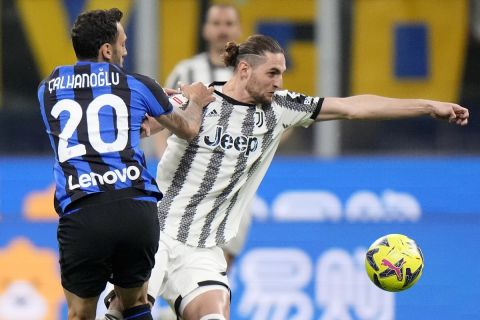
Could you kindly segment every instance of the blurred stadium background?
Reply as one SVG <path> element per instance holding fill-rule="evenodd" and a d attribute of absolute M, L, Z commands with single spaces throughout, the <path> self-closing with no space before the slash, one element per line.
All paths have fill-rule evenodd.
<path fill-rule="evenodd" d="M 471 109 L 470 126 L 459 128 L 427 118 L 382 122 L 335 122 L 296 130 L 280 149 L 279 154 L 260 189 L 254 207 L 254 221 L 248 242 L 232 273 L 232 319 L 276 320 L 291 319 L 301 320 L 480 319 L 479 295 L 480 275 L 477 247 L 480 242 L 480 126 L 478 121 L 480 102 L 480 0 L 239 0 L 222 2 L 235 4 L 240 11 L 244 38 L 256 32 L 274 36 L 287 50 L 288 70 L 285 76 L 285 88 L 312 95 L 339 96 L 369 93 L 398 97 L 419 97 L 457 102 Z M 126 69 L 148 74 L 162 83 L 177 61 L 204 49 L 199 32 L 207 5 L 220 1 L 186 0 L 1 0 L 0 9 L 0 320 L 37 319 L 66 319 L 66 307 L 59 281 L 56 247 L 56 216 L 52 208 L 52 162 L 49 141 L 43 130 L 36 98 L 36 86 L 56 65 L 75 63 L 68 30 L 77 14 L 86 9 L 116 7 L 127 13 L 123 21 L 129 37 Z M 386 233 L 404 233 L 417 241 L 424 251 L 426 264 L 424 274 L 416 286 L 400 294 L 384 293 L 369 283 L 363 270 L 363 254 L 372 241 Z M 155 160 L 152 155 L 149 167 L 155 172 Z"/>

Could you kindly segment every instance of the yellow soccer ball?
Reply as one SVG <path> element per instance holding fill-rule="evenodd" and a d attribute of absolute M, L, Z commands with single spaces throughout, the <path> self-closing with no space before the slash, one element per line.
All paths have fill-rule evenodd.
<path fill-rule="evenodd" d="M 378 239 L 371 245 L 366 254 L 365 265 L 367 273 L 370 279 L 375 285 L 384 290 L 394 292 L 406 290 L 415 284 L 419 279 L 424 268 L 424 258 L 421 250 L 413 240 L 402 234 L 389 234 Z"/>

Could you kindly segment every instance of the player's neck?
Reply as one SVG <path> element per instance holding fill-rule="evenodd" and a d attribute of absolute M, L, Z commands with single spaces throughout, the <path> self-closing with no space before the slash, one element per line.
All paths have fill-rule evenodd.
<path fill-rule="evenodd" d="M 241 83 L 241 80 L 234 76 L 223 86 L 223 94 L 224 94 L 240 102 L 250 104 L 255 104 L 255 102 L 248 92 L 247 91 L 245 85 Z"/>

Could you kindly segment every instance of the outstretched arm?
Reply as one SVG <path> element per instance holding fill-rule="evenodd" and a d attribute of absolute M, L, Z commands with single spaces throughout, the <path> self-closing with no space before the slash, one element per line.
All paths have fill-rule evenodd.
<path fill-rule="evenodd" d="M 201 125 L 203 108 L 211 102 L 214 101 L 213 93 L 214 87 L 208 88 L 198 82 L 191 85 L 183 85 L 181 89 L 183 93 L 189 100 L 188 106 L 185 110 L 177 109 L 173 112 L 167 115 L 163 115 L 156 118 L 156 119 L 163 127 L 168 129 L 173 133 L 179 137 L 188 140 L 193 139 L 198 133 Z"/>
<path fill-rule="evenodd" d="M 343 98 L 325 98 L 321 110 L 315 121 L 335 120 L 338 119 L 361 120 L 372 120 L 393 119 L 408 118 L 428 115 L 434 118 L 446 120 L 457 125 L 467 125 L 468 121 L 469 113 L 468 109 L 460 106 L 458 104 L 421 99 L 400 99 L 390 98 L 373 95 L 359 95 Z"/>

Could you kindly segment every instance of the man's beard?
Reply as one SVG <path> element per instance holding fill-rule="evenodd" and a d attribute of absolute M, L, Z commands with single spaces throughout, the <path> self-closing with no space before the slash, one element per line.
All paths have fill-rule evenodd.
<path fill-rule="evenodd" d="M 123 68 L 122 58 L 118 55 L 118 51 L 114 49 L 113 48 L 112 54 L 112 58 L 110 62 L 111 63 L 116 65 L 122 68 Z"/>
<path fill-rule="evenodd" d="M 255 88 L 258 82 L 254 79 L 252 79 L 248 82 L 246 86 L 246 90 L 253 100 L 254 104 L 269 105 L 271 104 L 271 99 L 268 99 L 266 96 L 255 90 Z"/>

